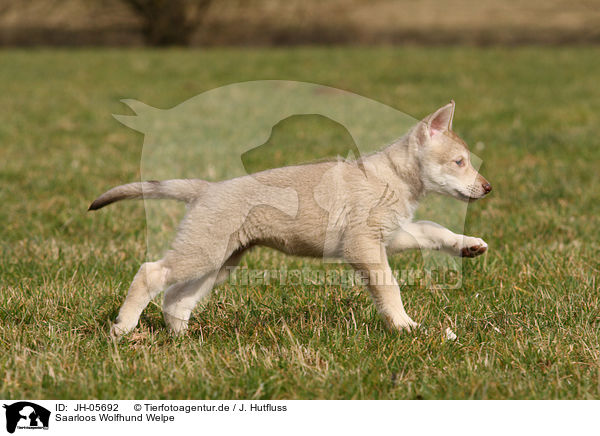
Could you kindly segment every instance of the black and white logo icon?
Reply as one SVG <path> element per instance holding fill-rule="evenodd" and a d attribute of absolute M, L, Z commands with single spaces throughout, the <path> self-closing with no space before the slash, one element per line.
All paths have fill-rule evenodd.
<path fill-rule="evenodd" d="M 23 402 L 17 402 L 10 405 L 4 405 L 6 416 L 6 429 L 10 434 L 14 433 L 16 429 L 48 429 L 50 416 L 51 412 L 43 407 L 31 402 L 21 401 Z"/>

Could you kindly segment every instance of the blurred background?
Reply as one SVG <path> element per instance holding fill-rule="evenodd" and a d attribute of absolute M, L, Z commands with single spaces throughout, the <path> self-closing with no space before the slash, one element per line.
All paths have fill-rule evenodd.
<path fill-rule="evenodd" d="M 493 1 L 455 0 L 444 2 L 429 0 L 190 0 L 1 0 L 0 5 L 0 46 L 55 45 L 79 46 L 84 45 L 123 46 L 160 45 L 205 46 L 230 45 L 356 44 L 389 44 L 406 43 L 429 44 L 464 43 L 477 45 L 534 43 L 549 44 L 596 43 L 600 41 L 600 0 L 534 0 L 526 2 L 518 0 Z"/>

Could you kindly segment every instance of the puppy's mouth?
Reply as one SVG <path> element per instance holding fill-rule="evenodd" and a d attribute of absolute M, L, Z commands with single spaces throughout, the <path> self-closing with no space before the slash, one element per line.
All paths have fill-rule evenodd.
<path fill-rule="evenodd" d="M 455 190 L 455 197 L 460 200 L 466 202 L 473 202 L 481 198 L 482 197 L 476 197 L 469 195 L 467 195 L 463 193 L 458 190 Z"/>

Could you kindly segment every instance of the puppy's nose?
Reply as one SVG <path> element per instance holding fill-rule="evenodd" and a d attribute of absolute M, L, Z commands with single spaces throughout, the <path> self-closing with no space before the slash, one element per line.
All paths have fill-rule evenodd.
<path fill-rule="evenodd" d="M 487 194 L 492 191 L 492 186 L 488 183 L 486 183 L 482 185 L 486 195 Z"/>

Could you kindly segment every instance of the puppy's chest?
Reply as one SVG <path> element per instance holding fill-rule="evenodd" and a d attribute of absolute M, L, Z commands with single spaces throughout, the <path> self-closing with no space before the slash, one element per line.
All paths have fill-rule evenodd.
<path fill-rule="evenodd" d="M 367 225 L 379 228 L 382 233 L 392 232 L 399 228 L 403 222 L 412 220 L 413 215 L 416 208 L 416 204 L 413 205 L 401 192 L 386 185 L 376 199 L 374 199 L 373 204 L 369 211 L 369 216 L 367 220 Z"/>

